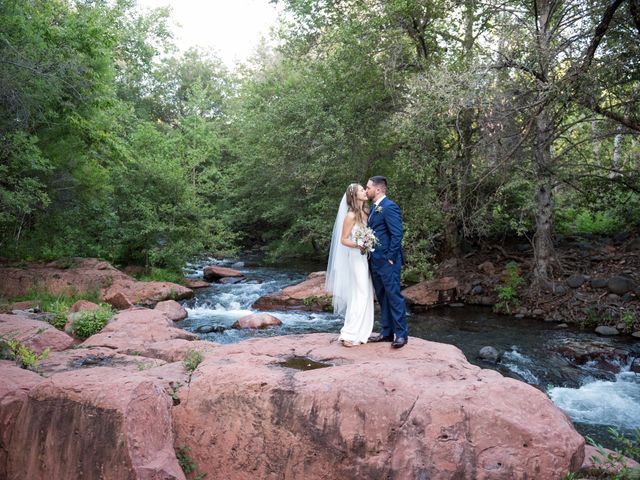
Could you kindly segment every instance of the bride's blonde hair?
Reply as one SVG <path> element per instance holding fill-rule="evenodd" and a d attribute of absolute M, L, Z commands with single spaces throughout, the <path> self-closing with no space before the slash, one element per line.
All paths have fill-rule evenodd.
<path fill-rule="evenodd" d="M 358 195 L 358 187 L 361 187 L 361 185 L 357 183 L 352 183 L 347 187 L 346 194 L 346 200 L 348 211 L 353 211 L 356 216 L 356 222 L 361 225 L 366 225 L 367 221 L 368 214 L 365 208 L 365 201 L 359 204 Z"/>

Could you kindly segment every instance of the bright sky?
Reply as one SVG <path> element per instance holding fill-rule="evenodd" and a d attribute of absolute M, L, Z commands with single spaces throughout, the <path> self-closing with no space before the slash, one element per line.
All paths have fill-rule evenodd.
<path fill-rule="evenodd" d="M 148 9 L 169 6 L 172 12 L 170 21 L 176 45 L 182 50 L 197 46 L 206 49 L 214 49 L 219 57 L 231 68 L 239 61 L 245 61 L 253 52 L 262 37 L 268 37 L 270 27 L 275 24 L 280 8 L 266 0 L 137 0 L 137 4 L 143 9 Z"/>

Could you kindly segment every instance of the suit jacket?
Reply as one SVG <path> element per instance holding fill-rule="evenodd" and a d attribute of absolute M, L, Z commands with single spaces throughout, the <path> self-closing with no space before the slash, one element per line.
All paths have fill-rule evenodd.
<path fill-rule="evenodd" d="M 404 263 L 404 257 L 402 249 L 403 228 L 401 211 L 397 204 L 386 197 L 385 196 L 377 207 L 373 207 L 369 215 L 368 226 L 374 231 L 379 243 L 375 248 L 370 257 L 372 264 L 381 264 L 391 259 L 395 264 L 400 264 Z"/>

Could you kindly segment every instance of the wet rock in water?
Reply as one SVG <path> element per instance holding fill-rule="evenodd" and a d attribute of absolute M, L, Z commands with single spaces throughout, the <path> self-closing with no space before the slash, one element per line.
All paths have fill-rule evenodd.
<path fill-rule="evenodd" d="M 620 371 L 621 365 L 627 363 L 629 359 L 629 351 L 621 349 L 603 342 L 597 341 L 576 341 L 566 340 L 564 344 L 558 347 L 556 351 L 577 365 L 583 365 L 588 362 L 595 362 L 597 368 L 610 372 L 617 373 Z"/>
<path fill-rule="evenodd" d="M 568 324 L 566 323 L 560 323 L 553 328 L 558 329 L 564 329 L 568 328 Z"/>
<path fill-rule="evenodd" d="M 591 287 L 595 289 L 599 289 L 608 287 L 607 286 L 608 281 L 609 280 L 600 278 L 598 279 L 592 279 L 590 283 Z"/>
<path fill-rule="evenodd" d="M 216 266 L 208 266 L 203 269 L 203 275 L 206 280 L 211 281 L 215 281 L 223 278 L 232 277 L 242 277 L 243 273 L 237 270 L 229 268 Z"/>
<path fill-rule="evenodd" d="M 282 321 L 275 316 L 265 313 L 257 313 L 242 317 L 233 324 L 231 328 L 238 329 L 262 329 L 281 325 Z"/>
<path fill-rule="evenodd" d="M 298 478 L 308 480 L 356 478 L 505 479 L 531 477 L 542 479 L 560 478 L 583 465 L 584 440 L 567 417 L 544 393 L 527 384 L 469 364 L 458 348 L 412 337 L 406 347 L 389 355 L 389 344 L 372 344 L 348 349 L 341 347 L 334 334 L 311 334 L 252 339 L 232 345 L 220 345 L 206 355 L 189 385 L 189 399 L 172 408 L 176 445 L 186 444 L 202 472 L 216 472 L 216 478 Z M 295 356 L 330 365 L 314 370 L 287 368 L 281 364 Z"/>
<path fill-rule="evenodd" d="M 203 280 L 193 279 L 185 279 L 184 282 L 186 287 L 187 287 L 191 289 L 196 289 L 205 288 L 210 286 L 210 283 Z"/>
<path fill-rule="evenodd" d="M 316 272 L 309 275 L 306 280 L 296 285 L 289 286 L 278 292 L 271 293 L 259 298 L 251 307 L 260 310 L 296 310 L 319 311 L 327 311 L 332 309 L 332 297 L 325 289 L 325 276 L 324 272 Z"/>
<path fill-rule="evenodd" d="M 576 275 L 571 275 L 566 281 L 567 285 L 571 288 L 578 288 L 584 284 L 586 280 L 585 276 L 580 274 L 574 274 Z"/>
<path fill-rule="evenodd" d="M 634 331 L 631 335 L 635 338 L 640 338 L 640 331 Z"/>
<path fill-rule="evenodd" d="M 448 306 L 456 308 L 464 307 L 466 305 L 463 303 L 454 302 L 456 303 L 452 303 Z"/>
<path fill-rule="evenodd" d="M 521 313 L 517 313 L 515 316 L 515 318 L 521 319 L 525 317 L 525 314 Z"/>
<path fill-rule="evenodd" d="M 471 295 L 482 295 L 484 292 L 484 290 L 482 286 L 480 285 L 476 285 L 472 288 L 471 293 Z"/>
<path fill-rule="evenodd" d="M 239 261 L 232 264 L 231 267 L 235 269 L 239 268 L 243 268 L 245 267 L 245 263 L 241 261 Z"/>
<path fill-rule="evenodd" d="M 224 277 L 219 280 L 218 283 L 223 284 L 235 284 L 243 282 L 243 278 L 237 277 Z"/>
<path fill-rule="evenodd" d="M 216 325 L 203 325 L 196 328 L 195 332 L 204 334 L 213 333 L 221 333 L 225 331 L 226 330 L 224 326 Z"/>
<path fill-rule="evenodd" d="M 619 295 L 623 295 L 628 292 L 633 290 L 635 287 L 633 280 L 623 276 L 616 276 L 609 279 L 607 283 L 607 289 L 612 293 Z"/>
<path fill-rule="evenodd" d="M 532 311 L 532 315 L 538 317 L 543 316 L 545 312 L 541 309 L 535 309 Z"/>
<path fill-rule="evenodd" d="M 635 373 L 640 373 L 640 358 L 635 358 L 630 367 L 630 370 Z"/>
<path fill-rule="evenodd" d="M 595 331 L 597 333 L 604 336 L 612 336 L 617 335 L 620 333 L 619 332 L 615 327 L 611 326 L 605 326 L 601 325 L 596 328 Z"/>
<path fill-rule="evenodd" d="M 479 349 L 478 357 L 483 360 L 493 363 L 497 362 L 499 358 L 499 353 L 497 349 L 491 346 L 486 346 Z"/>

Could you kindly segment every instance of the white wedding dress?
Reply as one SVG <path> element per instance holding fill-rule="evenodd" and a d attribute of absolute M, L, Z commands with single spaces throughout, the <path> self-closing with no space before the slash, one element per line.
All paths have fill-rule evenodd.
<path fill-rule="evenodd" d="M 348 213 L 348 209 L 345 194 L 340 203 L 333 230 L 326 274 L 325 288 L 332 296 L 332 303 L 335 315 L 344 315 L 344 325 L 341 330 L 339 339 L 357 344 L 366 343 L 373 329 L 374 305 L 374 294 L 372 282 L 370 277 L 367 256 L 361 254 L 358 248 L 350 248 L 341 244 L 341 237 L 344 221 Z M 350 234 L 351 241 L 360 227 L 355 224 Z"/>
<path fill-rule="evenodd" d="M 374 316 L 374 293 L 369 271 L 367 256 L 361 254 L 357 248 L 348 248 L 347 260 L 348 264 L 348 295 L 346 305 L 344 325 L 341 330 L 339 340 L 349 341 L 355 344 L 361 344 L 366 343 L 373 330 Z M 349 236 L 352 240 L 357 229 L 362 228 L 355 224 Z"/>

